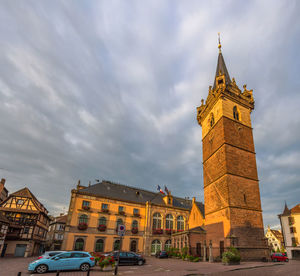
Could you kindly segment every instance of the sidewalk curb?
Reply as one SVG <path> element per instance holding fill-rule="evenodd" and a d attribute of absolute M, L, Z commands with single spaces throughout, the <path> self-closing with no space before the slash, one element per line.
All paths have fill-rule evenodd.
<path fill-rule="evenodd" d="M 270 267 L 278 265 L 284 265 L 284 263 L 275 263 L 277 264 L 267 265 L 259 265 L 251 267 L 233 268 L 235 269 L 227 270 L 228 271 L 235 271 L 242 270 L 251 269 L 265 267 Z"/>

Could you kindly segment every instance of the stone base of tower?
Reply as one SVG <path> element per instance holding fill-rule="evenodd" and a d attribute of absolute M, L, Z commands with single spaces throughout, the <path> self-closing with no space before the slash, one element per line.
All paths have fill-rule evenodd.
<path fill-rule="evenodd" d="M 241 261 L 259 261 L 268 260 L 270 257 L 270 253 L 271 253 L 266 240 L 264 237 L 264 233 L 263 228 L 249 227 L 251 226 L 232 228 L 228 231 L 224 231 L 224 227 L 226 230 L 226 223 L 220 222 L 212 224 L 205 225 L 206 235 L 206 240 L 207 248 L 211 243 L 212 247 L 212 253 L 214 261 L 220 261 L 222 257 L 222 253 L 226 251 L 231 247 L 235 247 L 239 250 L 241 257 Z M 224 235 L 225 232 L 232 233 Z M 208 258 L 208 251 L 207 256 Z"/>
<path fill-rule="evenodd" d="M 265 248 L 266 247 L 260 248 L 247 248 L 237 247 L 237 248 L 239 251 L 241 256 L 241 260 L 244 261 L 258 261 L 269 260 L 270 256 L 270 251 L 269 247 Z"/>

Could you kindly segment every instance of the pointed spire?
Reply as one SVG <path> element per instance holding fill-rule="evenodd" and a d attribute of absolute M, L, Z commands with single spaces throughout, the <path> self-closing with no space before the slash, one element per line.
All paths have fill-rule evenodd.
<path fill-rule="evenodd" d="M 216 77 L 220 75 L 225 75 L 225 83 L 227 86 L 230 82 L 231 83 L 230 77 L 226 67 L 224 59 L 222 54 L 221 49 L 220 33 L 218 33 L 218 37 L 219 45 L 218 43 L 219 53 L 218 60 L 217 64 L 216 73 L 214 81 L 213 89 L 217 88 L 216 87 Z"/>
<path fill-rule="evenodd" d="M 284 212 L 283 210 L 283 215 L 289 215 L 290 214 L 290 210 L 288 209 L 286 201 L 285 200 Z"/>

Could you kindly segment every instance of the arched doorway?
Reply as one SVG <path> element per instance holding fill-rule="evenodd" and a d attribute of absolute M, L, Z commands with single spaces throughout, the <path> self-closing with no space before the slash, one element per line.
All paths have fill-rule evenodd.
<path fill-rule="evenodd" d="M 161 241 L 157 240 L 154 240 L 151 245 L 151 254 L 153 255 L 160 251 L 161 251 L 162 248 Z"/>
<path fill-rule="evenodd" d="M 137 251 L 137 241 L 136 240 L 132 240 L 130 246 L 130 251 L 135 252 Z"/>

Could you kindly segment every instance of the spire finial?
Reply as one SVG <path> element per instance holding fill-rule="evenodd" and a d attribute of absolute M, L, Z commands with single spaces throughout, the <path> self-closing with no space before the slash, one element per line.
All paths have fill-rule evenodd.
<path fill-rule="evenodd" d="M 218 43 L 219 53 L 221 53 L 221 46 L 220 37 L 220 33 L 218 33 L 218 39 L 219 45 Z"/>

